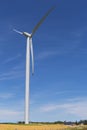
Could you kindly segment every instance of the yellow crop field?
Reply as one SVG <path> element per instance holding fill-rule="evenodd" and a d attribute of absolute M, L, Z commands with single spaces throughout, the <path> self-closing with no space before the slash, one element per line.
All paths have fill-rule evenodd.
<path fill-rule="evenodd" d="M 87 126 L 82 125 L 84 126 L 74 126 L 76 125 L 72 126 L 60 125 L 58 124 L 54 125 L 50 124 L 52 125 L 44 125 L 46 124 L 42 125 L 43 124 L 35 125 L 36 124 L 30 125 L 20 125 L 16 124 L 18 125 L 14 124 L 0 124 L 0 130 L 72 130 L 73 127 L 73 130 L 78 130 L 76 129 L 80 130 L 78 129 L 83 130 L 87 130 Z"/>
<path fill-rule="evenodd" d="M 68 126 L 62 125 L 15 125 L 11 124 L 13 125 L 9 124 L 0 124 L 0 130 L 63 130 L 67 128 L 68 128 Z"/>

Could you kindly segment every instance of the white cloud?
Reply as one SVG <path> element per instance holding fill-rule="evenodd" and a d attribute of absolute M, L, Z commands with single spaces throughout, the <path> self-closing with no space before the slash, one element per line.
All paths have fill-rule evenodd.
<path fill-rule="evenodd" d="M 58 109 L 59 105 L 53 104 L 47 104 L 47 105 L 40 107 L 40 111 L 44 112 L 48 112 L 53 111 L 57 109 Z"/>
<path fill-rule="evenodd" d="M 63 107 L 65 108 L 67 113 L 78 116 L 79 117 L 83 118 L 87 118 L 87 101 L 83 101 L 85 102 L 78 102 L 70 104 L 67 104 Z"/>
<path fill-rule="evenodd" d="M 82 27 L 78 29 L 73 32 L 70 33 L 72 34 L 78 38 L 78 37 L 82 37 L 87 31 L 87 26 L 83 26 L 85 27 Z"/>
<path fill-rule="evenodd" d="M 13 102 L 10 98 L 7 102 L 7 100 L 3 102 L 0 102 L 0 122 L 12 122 L 23 121 L 24 119 L 24 100 L 18 100 L 14 101 L 13 99 Z M 9 101 L 10 99 L 10 103 Z"/>
<path fill-rule="evenodd" d="M 0 110 L 0 115 L 7 116 L 5 115 L 10 116 L 16 116 L 22 114 L 23 112 L 11 110 L 3 109 L 5 110 Z"/>
<path fill-rule="evenodd" d="M 48 58 L 52 56 L 54 56 L 60 54 L 60 52 L 56 51 L 46 51 L 42 52 L 38 55 L 36 59 L 42 60 L 43 59 Z"/>
<path fill-rule="evenodd" d="M 14 94 L 10 93 L 0 93 L 0 99 L 8 99 L 14 97 Z"/>
<path fill-rule="evenodd" d="M 25 62 L 21 62 L 23 63 L 19 63 L 19 64 L 14 66 L 12 69 L 16 71 L 21 70 L 23 70 L 25 66 Z"/>
<path fill-rule="evenodd" d="M 19 78 L 24 76 L 23 75 L 24 71 L 22 70 L 17 70 L 19 71 L 13 70 L 8 71 L 10 72 L 1 73 L 0 76 L 0 80 L 7 80 Z"/>
<path fill-rule="evenodd" d="M 68 102 L 70 101 L 67 102 L 66 100 L 66 102 L 58 104 L 47 104 L 41 107 L 40 106 L 40 111 L 43 112 L 48 112 L 46 113 L 50 112 L 53 112 L 58 111 L 59 114 L 60 110 L 64 112 L 66 115 L 67 113 L 69 117 L 69 115 L 76 116 L 82 118 L 87 118 L 87 98 L 84 98 L 80 99 L 82 98 L 77 98 L 77 100 L 73 99 L 72 98 L 72 102 Z"/>
<path fill-rule="evenodd" d="M 2 109 L 4 110 L 0 109 L 0 120 L 1 122 L 5 122 L 6 121 L 7 122 L 12 121 L 10 122 L 15 121 L 25 120 L 23 118 L 23 116 L 24 112 L 20 111 L 13 110 L 9 109 Z"/>
<path fill-rule="evenodd" d="M 21 55 L 19 53 L 17 56 L 11 57 L 7 59 L 3 62 L 5 64 L 17 59 L 21 57 Z"/>
<path fill-rule="evenodd" d="M 80 42 L 78 40 L 72 41 L 71 40 L 69 41 L 65 40 L 67 41 L 63 41 L 63 43 L 61 43 L 62 45 L 58 47 L 55 47 L 55 50 L 53 47 L 53 51 L 51 47 L 51 50 L 46 50 L 42 52 L 39 53 L 36 58 L 38 60 L 42 60 L 47 58 L 51 58 L 52 56 L 56 56 L 63 55 L 74 52 L 79 46 Z"/>
<path fill-rule="evenodd" d="M 23 62 L 21 63 L 20 63 L 16 65 L 15 64 L 12 68 L 8 68 L 10 69 L 6 71 L 7 70 L 3 70 L 2 74 L 1 72 L 0 75 L 0 80 L 6 80 L 15 79 L 25 76 L 24 70 L 25 71 L 24 67 L 25 67 Z M 19 56 L 20 58 L 20 55 Z M 15 56 L 15 58 L 16 58 L 16 57 Z"/>

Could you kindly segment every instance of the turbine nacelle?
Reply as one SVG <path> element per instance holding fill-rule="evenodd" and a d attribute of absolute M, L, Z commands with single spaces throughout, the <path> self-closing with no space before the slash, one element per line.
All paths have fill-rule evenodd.
<path fill-rule="evenodd" d="M 26 32 L 23 32 L 23 35 L 27 37 L 31 38 L 32 35 Z"/>

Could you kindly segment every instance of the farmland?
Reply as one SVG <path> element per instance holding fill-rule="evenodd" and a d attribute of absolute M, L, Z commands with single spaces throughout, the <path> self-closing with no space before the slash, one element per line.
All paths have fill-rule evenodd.
<path fill-rule="evenodd" d="M 33 125 L 25 125 L 11 124 L 0 124 L 0 130 L 87 130 L 87 126 L 70 126 L 55 124 L 57 125 L 47 125 L 43 124 L 45 125 L 40 124 L 36 125 L 37 124 Z"/>

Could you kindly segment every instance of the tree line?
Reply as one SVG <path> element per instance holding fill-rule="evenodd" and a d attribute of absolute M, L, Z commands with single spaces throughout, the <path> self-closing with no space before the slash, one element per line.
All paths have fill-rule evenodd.
<path fill-rule="evenodd" d="M 31 121 L 28 123 L 33 124 L 59 124 L 70 125 L 74 125 L 72 124 L 77 125 L 81 125 L 79 124 L 87 125 L 87 120 L 81 120 L 79 121 L 74 121 L 76 122 L 68 121 L 60 121 L 48 122 L 35 122 Z M 24 121 L 18 121 L 18 124 L 24 124 Z"/>

